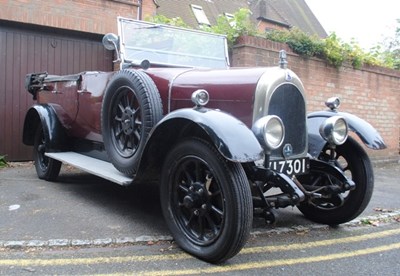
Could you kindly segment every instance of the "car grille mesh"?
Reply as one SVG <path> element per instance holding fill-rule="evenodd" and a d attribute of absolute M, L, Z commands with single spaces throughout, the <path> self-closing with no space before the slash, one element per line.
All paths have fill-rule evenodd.
<path fill-rule="evenodd" d="M 268 110 L 268 115 L 278 115 L 282 120 L 285 127 L 285 139 L 281 147 L 273 151 L 271 157 L 274 158 L 282 158 L 283 154 L 282 154 L 284 145 L 291 144 L 293 148 L 293 156 L 304 154 L 307 148 L 306 110 L 305 109 L 305 100 L 302 94 L 296 86 L 286 83 L 276 88 L 270 99 Z"/>

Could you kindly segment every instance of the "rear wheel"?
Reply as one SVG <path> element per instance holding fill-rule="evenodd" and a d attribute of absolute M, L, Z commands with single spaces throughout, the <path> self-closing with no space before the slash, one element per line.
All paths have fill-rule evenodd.
<path fill-rule="evenodd" d="M 54 181 L 58 177 L 61 167 L 62 163 L 60 161 L 50 158 L 45 155 L 46 141 L 43 129 L 41 123 L 37 129 L 35 133 L 33 158 L 37 174 L 40 179 L 44 179 L 50 181 Z"/>
<path fill-rule="evenodd" d="M 173 148 L 166 158 L 163 169 L 160 194 L 163 213 L 168 226 L 175 240 L 181 248 L 199 258 L 214 263 L 219 263 L 237 254 L 244 245 L 248 237 L 252 221 L 252 204 L 249 184 L 241 164 L 226 161 L 208 142 L 193 139 L 183 141 Z"/>
<path fill-rule="evenodd" d="M 327 192 L 322 192 L 322 197 L 311 199 L 298 206 L 299 210 L 308 218 L 316 222 L 332 225 L 335 225 L 347 222 L 355 218 L 365 209 L 369 202 L 373 192 L 374 180 L 373 169 L 370 161 L 366 153 L 360 145 L 353 139 L 349 137 L 347 141 L 341 146 L 337 146 L 334 155 L 334 163 L 346 176 L 354 181 L 356 186 L 354 190 L 349 191 L 337 194 L 330 194 Z M 336 185 L 341 188 L 344 184 L 333 176 L 326 173 L 317 172 L 311 173 L 298 179 L 303 183 L 314 183 L 314 189 L 323 186 Z M 326 146 L 318 158 L 324 161 L 330 161 L 331 150 Z"/>

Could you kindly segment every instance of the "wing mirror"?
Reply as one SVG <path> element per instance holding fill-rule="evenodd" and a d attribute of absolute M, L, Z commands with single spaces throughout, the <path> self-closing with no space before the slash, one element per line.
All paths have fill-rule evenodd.
<path fill-rule="evenodd" d="M 103 36 L 102 43 L 104 47 L 108 50 L 114 50 L 118 49 L 118 43 L 119 41 L 118 36 L 112 33 L 109 33 Z"/>
<path fill-rule="evenodd" d="M 121 61 L 120 54 L 118 50 L 119 39 L 118 36 L 112 33 L 109 33 L 103 36 L 102 42 L 103 46 L 108 50 L 115 50 L 117 55 L 117 60 L 113 61 L 115 62 L 117 62 Z"/>

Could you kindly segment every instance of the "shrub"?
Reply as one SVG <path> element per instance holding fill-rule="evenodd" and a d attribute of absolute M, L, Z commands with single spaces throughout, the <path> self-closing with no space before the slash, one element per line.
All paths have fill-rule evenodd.
<path fill-rule="evenodd" d="M 203 27 L 204 30 L 219 34 L 223 34 L 227 36 L 227 39 L 230 46 L 233 46 L 239 37 L 243 35 L 256 35 L 257 31 L 254 25 L 250 19 L 250 15 L 251 13 L 249 9 L 241 8 L 237 12 L 233 14 L 233 18 L 229 18 L 224 15 L 220 15 L 217 19 L 217 24 L 213 26 L 209 27 Z"/>
<path fill-rule="evenodd" d="M 306 34 L 299 29 L 295 27 L 290 30 L 278 31 L 271 31 L 266 33 L 265 38 L 274 41 L 288 44 L 289 47 L 296 53 L 303 56 L 307 57 L 320 56 L 323 52 L 323 43 L 319 37 L 315 36 L 310 36 Z"/>
<path fill-rule="evenodd" d="M 0 155 L 0 168 L 3 168 L 7 166 L 8 165 L 5 158 L 7 157 L 4 155 Z"/>
<path fill-rule="evenodd" d="M 355 68 L 361 68 L 364 64 L 375 65 L 396 69 L 400 69 L 400 50 L 398 49 L 396 55 L 381 50 L 377 46 L 373 51 L 365 52 L 354 40 L 350 43 L 345 43 L 334 33 L 330 34 L 327 38 L 322 39 L 315 35 L 309 35 L 294 27 L 289 30 L 281 30 L 271 31 L 264 34 L 259 34 L 250 19 L 250 10 L 243 8 L 234 13 L 232 19 L 221 14 L 217 19 L 217 24 L 213 26 L 203 26 L 199 29 L 210 32 L 226 35 L 230 48 L 234 45 L 238 38 L 243 35 L 260 36 L 273 41 L 287 44 L 294 52 L 304 57 L 316 57 L 324 59 L 330 64 L 338 68 L 346 61 Z M 180 17 L 170 19 L 161 15 L 157 15 L 148 19 L 149 21 L 183 27 L 189 27 Z M 400 27 L 398 32 L 400 35 Z"/>
<path fill-rule="evenodd" d="M 265 35 L 266 39 L 287 44 L 295 53 L 305 57 L 316 57 L 324 59 L 330 64 L 336 67 L 340 67 L 345 62 L 349 62 L 354 68 L 360 68 L 363 64 L 378 65 L 382 66 L 383 64 L 376 56 L 370 53 L 365 53 L 357 43 L 353 41 L 349 44 L 344 42 L 334 33 L 324 39 L 322 39 L 316 36 L 312 36 L 308 35 L 297 28 L 291 28 L 293 29 L 282 31 L 273 31 L 269 32 Z"/>
<path fill-rule="evenodd" d="M 159 24 L 165 24 L 178 27 L 186 28 L 190 28 L 180 17 L 170 18 L 167 17 L 163 15 L 154 15 L 156 16 L 148 17 L 146 18 L 146 22 L 147 21 Z"/>

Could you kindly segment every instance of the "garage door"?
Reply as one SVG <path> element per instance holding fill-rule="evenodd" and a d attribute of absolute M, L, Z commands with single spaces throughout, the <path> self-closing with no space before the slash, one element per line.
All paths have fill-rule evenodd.
<path fill-rule="evenodd" d="M 24 79 L 26 74 L 34 72 L 47 72 L 58 75 L 78 73 L 82 71 L 96 70 L 101 71 L 111 71 L 113 67 L 112 57 L 113 53 L 104 49 L 101 43 L 101 36 L 97 35 L 45 28 L 0 21 L 0 155 L 6 155 L 6 161 L 20 161 L 32 159 L 32 148 L 22 144 L 22 132 L 24 117 L 27 110 L 34 102 L 24 88 Z"/>

